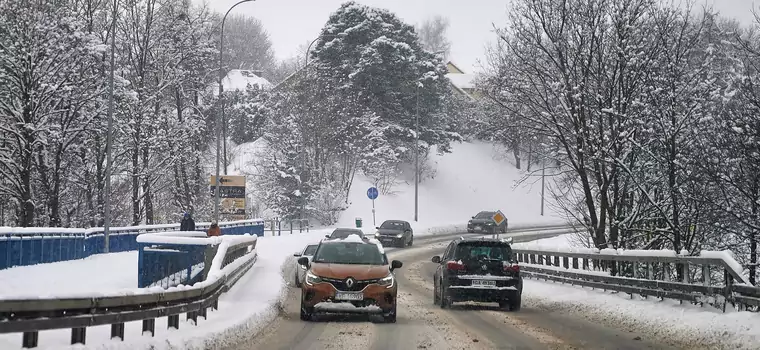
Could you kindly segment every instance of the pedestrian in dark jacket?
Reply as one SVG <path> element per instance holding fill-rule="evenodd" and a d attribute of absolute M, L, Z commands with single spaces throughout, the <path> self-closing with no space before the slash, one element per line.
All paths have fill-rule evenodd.
<path fill-rule="evenodd" d="M 190 214 L 191 213 L 185 213 L 180 225 L 180 231 L 195 231 L 195 223 Z"/>

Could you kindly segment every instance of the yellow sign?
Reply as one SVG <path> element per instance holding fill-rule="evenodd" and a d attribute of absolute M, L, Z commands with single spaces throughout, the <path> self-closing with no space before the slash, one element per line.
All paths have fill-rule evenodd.
<path fill-rule="evenodd" d="M 492 220 L 498 225 L 501 225 L 506 219 L 505 215 L 499 210 L 492 216 Z"/>
<path fill-rule="evenodd" d="M 220 186 L 225 187 L 246 187 L 246 176 L 238 176 L 224 175 L 220 177 Z M 216 177 L 212 175 L 210 178 L 210 186 L 216 186 Z"/>
<path fill-rule="evenodd" d="M 223 198 L 220 202 L 220 213 L 227 214 L 231 214 L 244 215 L 246 206 L 245 205 L 245 198 Z"/>

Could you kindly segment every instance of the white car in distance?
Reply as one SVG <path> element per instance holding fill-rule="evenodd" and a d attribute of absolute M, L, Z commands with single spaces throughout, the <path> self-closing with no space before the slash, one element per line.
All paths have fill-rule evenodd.
<path fill-rule="evenodd" d="M 305 247 L 301 252 L 294 253 L 293 256 L 296 257 L 294 283 L 296 287 L 300 288 L 304 280 L 306 271 L 306 267 L 297 263 L 298 258 L 302 257 L 306 257 L 310 260 L 312 259 L 318 247 L 318 244 L 310 244 Z"/>

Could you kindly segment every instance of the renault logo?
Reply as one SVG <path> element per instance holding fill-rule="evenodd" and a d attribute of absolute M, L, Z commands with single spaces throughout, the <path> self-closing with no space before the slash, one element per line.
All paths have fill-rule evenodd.
<path fill-rule="evenodd" d="M 487 266 L 486 265 L 482 265 L 482 270 L 485 271 L 487 270 Z"/>
<path fill-rule="evenodd" d="M 352 278 L 350 277 L 346 279 L 346 286 L 349 288 L 353 287 L 354 283 L 355 285 L 355 280 Z"/>

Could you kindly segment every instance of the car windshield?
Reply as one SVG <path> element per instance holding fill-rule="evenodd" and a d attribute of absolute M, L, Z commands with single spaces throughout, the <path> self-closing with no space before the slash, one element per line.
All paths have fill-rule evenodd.
<path fill-rule="evenodd" d="M 468 261 L 487 259 L 492 260 L 511 261 L 512 253 L 511 247 L 508 244 L 500 242 L 466 242 L 458 244 L 455 254 L 455 259 L 458 260 Z"/>
<path fill-rule="evenodd" d="M 305 250 L 303 254 L 304 255 L 313 256 L 317 249 L 318 245 L 308 245 Z"/>
<path fill-rule="evenodd" d="M 401 230 L 405 227 L 403 222 L 395 221 L 385 221 L 380 227 L 380 228 L 385 229 L 396 229 Z"/>
<path fill-rule="evenodd" d="M 488 219 L 492 217 L 494 213 L 492 212 L 481 212 L 477 214 L 475 218 L 478 219 Z"/>
<path fill-rule="evenodd" d="M 322 244 L 317 251 L 312 262 L 319 263 L 351 264 L 372 265 L 387 265 L 387 258 L 378 248 L 375 244 L 355 242 L 331 242 Z"/>
<path fill-rule="evenodd" d="M 346 238 L 351 235 L 353 234 L 355 235 L 359 235 L 360 237 L 364 237 L 363 231 L 359 230 L 345 230 L 337 229 L 332 232 L 330 238 L 336 239 L 335 238 L 343 239 L 341 238 Z"/>

